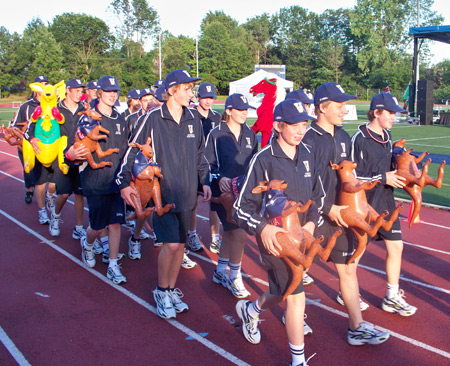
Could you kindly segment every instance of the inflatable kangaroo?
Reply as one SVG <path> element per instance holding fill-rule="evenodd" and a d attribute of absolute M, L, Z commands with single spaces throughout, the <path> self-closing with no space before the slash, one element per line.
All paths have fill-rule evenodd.
<path fill-rule="evenodd" d="M 45 167 L 50 167 L 57 158 L 61 171 L 67 174 L 69 167 L 64 162 L 64 157 L 63 152 L 67 144 L 67 137 L 60 134 L 60 129 L 59 125 L 65 122 L 64 117 L 57 108 L 57 100 L 58 98 L 56 90 L 64 84 L 63 80 L 53 86 L 50 84 L 44 85 L 38 82 L 30 84 L 30 89 L 41 94 L 40 105 L 36 108 L 31 116 L 31 122 L 36 124 L 34 136 L 38 139 L 36 144 L 40 147 L 40 152 L 36 154 L 31 144 L 27 140 L 23 140 L 24 169 L 28 174 L 34 166 L 36 157 Z"/>
<path fill-rule="evenodd" d="M 341 181 L 339 200 L 339 205 L 348 205 L 348 208 L 341 210 L 341 215 L 344 221 L 355 234 L 358 241 L 357 247 L 348 262 L 351 263 L 364 251 L 367 245 L 368 235 L 374 237 L 381 226 L 387 231 L 389 231 L 403 206 L 399 205 L 393 212 L 388 221 L 384 220 L 390 213 L 386 210 L 379 215 L 367 201 L 365 191 L 374 188 L 379 182 L 378 180 L 370 182 L 359 183 L 352 171 L 356 168 L 357 164 L 351 161 L 344 161 L 339 164 L 333 164 L 330 160 L 330 164 L 333 170 L 337 170 Z M 374 225 L 370 225 L 373 221 Z"/>
<path fill-rule="evenodd" d="M 133 142 L 128 145 L 140 149 L 135 158 L 132 174 L 133 176 L 133 181 L 129 183 L 131 187 L 136 189 L 138 193 L 137 195 L 132 194 L 131 199 L 136 212 L 125 220 L 129 220 L 142 219 L 146 217 L 152 212 L 156 212 L 160 216 L 167 212 L 172 208 L 175 208 L 175 204 L 167 204 L 163 207 L 162 205 L 161 192 L 158 179 L 163 177 L 160 171 L 160 167 L 153 161 L 154 152 L 150 144 L 152 139 L 149 137 L 144 145 Z M 151 208 L 146 207 L 151 198 L 155 206 Z"/>
<path fill-rule="evenodd" d="M 298 286 L 302 282 L 304 270 L 310 267 L 317 253 L 322 259 L 327 260 L 336 242 L 337 237 L 343 232 L 339 228 L 330 238 L 324 249 L 320 244 L 324 239 L 323 235 L 315 239 L 307 230 L 303 230 L 299 220 L 298 213 L 306 212 L 313 202 L 310 200 L 304 205 L 294 201 L 290 201 L 284 193 L 287 185 L 283 180 L 272 180 L 269 182 L 261 182 L 257 187 L 253 188 L 252 193 L 257 193 L 268 192 L 266 202 L 273 201 L 272 205 L 267 204 L 265 215 L 273 225 L 280 226 L 285 229 L 287 233 L 281 232 L 276 235 L 277 241 L 283 247 L 278 256 L 284 261 L 292 275 L 291 281 L 283 296 L 283 300 L 287 298 Z"/>
<path fill-rule="evenodd" d="M 27 128 L 27 124 L 25 123 L 17 123 L 16 126 L 8 127 L 3 126 L 2 129 L 3 137 L 6 142 L 11 146 L 18 146 L 19 149 L 23 151 L 23 146 L 24 132 L 25 132 Z M 20 130 L 17 126 L 23 126 Z"/>
<path fill-rule="evenodd" d="M 106 140 L 110 132 L 100 125 L 101 115 L 94 110 L 90 109 L 89 104 L 85 103 L 84 104 L 86 110 L 77 113 L 82 116 L 78 122 L 75 138 L 74 148 L 76 148 L 82 145 L 88 148 L 89 152 L 86 157 L 87 162 L 92 169 L 97 169 L 112 165 L 112 163 L 104 161 L 97 163 L 94 159 L 92 155 L 95 152 L 99 158 L 102 158 L 119 152 L 119 148 L 113 148 L 103 151 L 98 141 L 103 139 Z M 75 162 L 81 163 L 84 162 L 80 160 Z M 101 131 L 105 134 L 100 134 Z"/>
<path fill-rule="evenodd" d="M 439 167 L 437 181 L 428 176 L 428 169 L 432 159 L 428 159 L 425 163 L 421 172 L 417 165 L 423 160 L 425 156 L 429 154 L 428 152 L 424 152 L 418 158 L 411 154 L 412 148 L 408 150 L 405 149 L 405 139 L 397 140 L 393 145 L 393 153 L 395 161 L 395 165 L 397 170 L 396 174 L 405 178 L 406 179 L 404 189 L 409 194 L 413 201 L 413 210 L 408 227 L 411 227 L 415 220 L 419 215 L 422 203 L 422 189 L 427 185 L 431 185 L 439 189 L 442 185 L 444 173 L 444 167 L 446 162 L 442 161 Z"/>

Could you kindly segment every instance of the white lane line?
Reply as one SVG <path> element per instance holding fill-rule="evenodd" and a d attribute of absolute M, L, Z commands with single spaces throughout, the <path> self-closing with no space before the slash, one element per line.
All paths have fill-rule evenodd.
<path fill-rule="evenodd" d="M 424 246 L 416 244 L 411 243 L 406 241 L 403 241 L 404 244 L 420 248 L 426 250 L 432 251 L 443 254 L 450 255 L 450 252 L 448 252 L 432 248 L 431 248 Z"/>
<path fill-rule="evenodd" d="M 1 342 L 9 352 L 11 355 L 20 366 L 31 366 L 31 365 L 20 351 L 15 345 L 0 325 L 0 340 Z"/>
<path fill-rule="evenodd" d="M 450 136 L 440 136 L 436 137 L 433 137 L 417 139 L 407 139 L 408 143 L 410 142 L 417 141 L 430 140 L 439 139 L 443 139 L 450 138 Z"/>
<path fill-rule="evenodd" d="M 115 289 L 131 299 L 156 315 L 156 308 L 147 302 L 121 286 L 115 285 L 105 276 L 91 268 L 85 266 L 83 262 L 47 239 L 5 212 L 0 209 L 0 213 L 5 217 L 19 226 L 29 233 L 33 235 L 40 240 L 43 244 L 47 245 L 81 267 L 86 270 L 109 286 Z M 191 337 L 211 350 L 236 365 L 243 366 L 250 366 L 250 365 L 212 342 L 206 339 L 199 334 L 175 320 L 171 319 L 166 321 L 170 324 L 187 335 Z"/>

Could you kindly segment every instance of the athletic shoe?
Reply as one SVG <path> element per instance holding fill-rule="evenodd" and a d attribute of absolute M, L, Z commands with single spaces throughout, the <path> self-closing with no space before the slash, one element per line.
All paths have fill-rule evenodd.
<path fill-rule="evenodd" d="M 304 321 L 304 335 L 311 335 L 313 332 L 312 328 Z M 285 326 L 285 312 L 282 317 L 282 322 Z M 307 314 L 304 314 L 304 318 L 306 319 L 307 318 Z"/>
<path fill-rule="evenodd" d="M 302 282 L 304 286 L 309 285 L 314 283 L 314 279 L 305 272 L 303 278 Z"/>
<path fill-rule="evenodd" d="M 134 260 L 139 259 L 141 259 L 141 245 L 140 241 L 135 241 L 133 237 L 134 236 L 131 236 L 128 241 L 129 247 L 128 255 L 130 259 Z"/>
<path fill-rule="evenodd" d="M 96 264 L 95 255 L 92 249 L 87 249 L 86 246 L 86 237 L 82 237 L 80 241 L 81 245 L 82 253 L 82 259 L 85 264 L 89 267 L 93 268 Z"/>
<path fill-rule="evenodd" d="M 104 250 L 103 246 L 101 242 L 97 237 L 94 242 L 93 248 L 94 254 L 98 255 L 103 253 L 104 251 Z"/>
<path fill-rule="evenodd" d="M 51 214 L 49 229 L 49 232 L 51 236 L 56 237 L 60 235 L 60 221 L 62 222 L 61 218 L 60 220 L 60 215 L 56 216 L 56 215 L 53 211 Z"/>
<path fill-rule="evenodd" d="M 53 212 L 55 208 L 56 201 L 56 197 L 57 197 L 56 193 L 54 194 L 49 194 L 47 191 L 46 196 L 46 206 L 49 212 Z"/>
<path fill-rule="evenodd" d="M 122 275 L 120 267 L 118 263 L 116 263 L 112 265 L 108 265 L 107 276 L 114 284 L 117 284 L 126 283 L 127 281 L 126 277 Z"/>
<path fill-rule="evenodd" d="M 404 295 L 404 291 L 400 290 L 396 296 L 392 298 L 384 297 L 382 304 L 382 310 L 392 313 L 397 313 L 403 316 L 412 316 L 417 310 L 417 308 L 409 304 L 403 299 Z"/>
<path fill-rule="evenodd" d="M 109 264 L 109 253 L 110 255 L 109 249 L 105 251 L 104 251 L 102 255 L 102 262 L 105 264 Z M 125 254 L 119 252 L 117 257 L 118 261 L 122 260 L 125 256 Z"/>
<path fill-rule="evenodd" d="M 219 254 L 220 250 L 221 242 L 220 238 L 219 240 L 215 240 L 211 241 L 210 246 L 210 250 L 212 253 Z"/>
<path fill-rule="evenodd" d="M 217 284 L 220 284 L 227 289 L 229 289 L 229 284 L 230 279 L 226 271 L 221 272 L 217 272 L 217 270 L 215 270 L 213 276 L 213 282 Z"/>
<path fill-rule="evenodd" d="M 228 281 L 228 287 L 229 289 L 235 297 L 240 298 L 245 298 L 251 296 L 250 292 L 246 289 L 244 284 L 242 280 L 242 275 L 241 277 L 240 275 L 235 278 Z"/>
<path fill-rule="evenodd" d="M 196 233 L 195 235 L 189 237 L 188 244 L 189 249 L 193 251 L 194 252 L 202 250 L 203 248 L 202 244 L 200 242 L 199 237 Z"/>
<path fill-rule="evenodd" d="M 191 260 L 188 256 L 188 252 L 186 253 L 185 251 L 183 258 L 183 260 L 181 264 L 182 268 L 187 269 L 191 269 L 197 266 L 197 263 Z"/>
<path fill-rule="evenodd" d="M 369 308 L 369 304 L 365 302 L 360 298 L 360 310 L 363 311 L 367 310 Z M 342 298 L 341 293 L 339 290 L 337 297 L 336 296 L 336 301 L 341 305 L 345 306 L 345 304 Z"/>
<path fill-rule="evenodd" d="M 258 328 L 259 317 L 254 317 L 256 318 L 251 317 L 248 313 L 248 307 L 250 306 L 251 302 L 247 300 L 239 300 L 235 307 L 237 314 L 243 323 L 242 329 L 244 337 L 252 344 L 256 344 L 260 343 L 261 337 L 260 332 Z"/>
<path fill-rule="evenodd" d="M 82 238 L 82 237 L 86 237 L 86 230 L 83 228 L 79 229 L 78 230 L 76 226 L 73 230 L 72 237 L 74 239 L 78 240 Z M 95 241 L 94 244 L 95 246 Z"/>
<path fill-rule="evenodd" d="M 155 248 L 160 247 L 164 244 L 162 242 L 158 242 L 156 238 L 155 239 L 155 243 L 154 241 L 153 246 Z"/>
<path fill-rule="evenodd" d="M 147 232 L 144 227 L 141 231 L 140 238 L 142 240 L 150 239 L 155 240 L 156 238 L 155 234 L 153 233 L 147 233 Z"/>
<path fill-rule="evenodd" d="M 43 208 L 38 211 L 39 217 L 39 222 L 41 225 L 49 223 L 49 221 L 50 221 L 46 210 Z"/>
<path fill-rule="evenodd" d="M 180 299 L 184 296 L 184 295 L 180 289 L 176 288 L 177 289 L 169 290 L 169 294 L 171 298 L 173 307 L 174 308 L 176 313 L 180 313 L 189 310 L 189 308 L 187 304 Z"/>
<path fill-rule="evenodd" d="M 133 220 L 126 220 L 124 224 L 121 225 L 130 229 L 134 230 L 135 226 L 135 221 Z M 125 217 L 129 217 L 127 214 Z M 127 212 L 128 214 L 128 211 Z"/>
<path fill-rule="evenodd" d="M 27 191 L 25 197 L 25 203 L 27 204 L 31 204 L 32 202 L 32 198 L 34 194 L 34 192 L 32 191 Z"/>
<path fill-rule="evenodd" d="M 374 329 L 372 325 L 366 322 L 362 322 L 359 327 L 355 330 L 348 329 L 347 336 L 347 340 L 350 345 L 354 345 L 356 346 L 360 345 L 369 344 L 375 345 L 380 344 L 388 340 L 390 336 L 390 334 L 386 332 L 379 331 Z"/>
<path fill-rule="evenodd" d="M 165 319 L 176 318 L 176 312 L 173 305 L 172 301 L 172 297 L 169 291 L 161 291 L 156 289 L 152 292 L 156 303 L 156 311 L 158 316 Z"/>

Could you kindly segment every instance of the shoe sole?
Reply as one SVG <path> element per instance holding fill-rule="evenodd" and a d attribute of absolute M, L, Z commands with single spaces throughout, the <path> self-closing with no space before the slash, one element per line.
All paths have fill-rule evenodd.
<path fill-rule="evenodd" d="M 128 257 L 132 260 L 139 260 L 141 259 L 141 255 L 134 255 L 129 252 L 128 253 Z"/>
<path fill-rule="evenodd" d="M 197 265 L 198 264 L 192 265 L 181 264 L 181 267 L 185 269 L 192 269 L 196 267 Z"/>
<path fill-rule="evenodd" d="M 238 316 L 242 322 L 242 326 L 243 334 L 246 340 L 251 343 L 254 344 L 259 344 L 260 342 L 261 341 L 256 341 L 251 338 L 246 332 L 246 328 L 244 322 L 245 324 L 243 317 L 245 316 L 241 313 L 243 313 L 243 308 L 245 305 L 247 301 L 248 300 L 239 300 L 235 307 L 236 312 Z"/>
<path fill-rule="evenodd" d="M 126 283 L 127 281 L 126 279 L 120 280 L 113 279 L 108 273 L 107 275 L 108 279 L 110 279 L 114 284 L 118 285 L 122 283 Z"/>
<path fill-rule="evenodd" d="M 404 317 L 408 317 L 414 315 L 417 310 L 417 309 L 413 311 L 412 310 L 410 311 L 400 310 L 394 309 L 388 306 L 383 303 L 381 307 L 382 309 L 383 310 L 390 313 L 396 313 Z"/>

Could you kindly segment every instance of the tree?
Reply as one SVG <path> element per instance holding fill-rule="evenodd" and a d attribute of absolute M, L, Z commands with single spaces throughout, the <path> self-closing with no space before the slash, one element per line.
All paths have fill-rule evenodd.
<path fill-rule="evenodd" d="M 113 38 L 106 23 L 100 19 L 96 17 L 84 14 L 65 13 L 58 15 L 53 19 L 53 23 L 49 28 L 55 39 L 62 47 L 64 58 L 64 65 L 66 69 L 70 74 L 85 80 L 90 80 L 92 71 L 98 62 L 98 59 L 110 48 Z"/>
<path fill-rule="evenodd" d="M 266 57 L 270 46 L 269 45 L 271 35 L 270 34 L 270 19 L 269 14 L 265 13 L 255 17 L 247 20 L 247 21 L 243 26 L 249 33 L 252 38 L 249 42 L 249 47 L 255 60 L 255 64 L 262 64 L 266 63 Z"/>
<path fill-rule="evenodd" d="M 112 7 L 113 11 L 119 18 L 121 25 L 117 29 L 120 36 L 127 49 L 127 57 L 131 57 L 130 43 L 135 36 L 135 41 L 143 45 L 146 39 L 159 32 L 159 18 L 157 12 L 153 7 L 149 6 L 146 0 L 113 0 L 110 5 Z"/>

